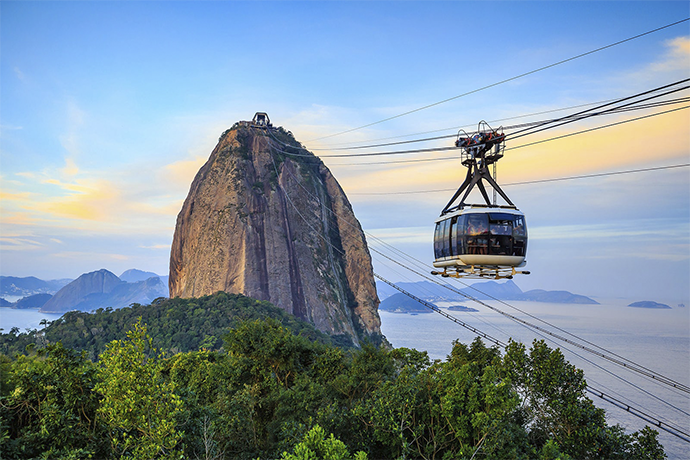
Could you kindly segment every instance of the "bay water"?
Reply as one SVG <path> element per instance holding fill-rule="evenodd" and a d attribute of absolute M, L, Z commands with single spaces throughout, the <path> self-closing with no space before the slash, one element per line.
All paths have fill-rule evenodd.
<path fill-rule="evenodd" d="M 40 329 L 44 326 L 40 324 L 42 320 L 53 321 L 61 317 L 61 314 L 42 313 L 35 309 L 15 309 L 4 307 L 0 307 L 0 328 L 2 333 L 9 333 L 10 330 L 15 327 L 19 328 L 20 332 L 25 332 L 31 329 Z"/>

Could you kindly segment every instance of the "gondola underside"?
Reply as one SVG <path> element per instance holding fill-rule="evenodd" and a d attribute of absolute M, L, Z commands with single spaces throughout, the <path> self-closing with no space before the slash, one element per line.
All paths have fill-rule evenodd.
<path fill-rule="evenodd" d="M 515 208 L 503 209 L 474 207 L 449 214 L 437 220 L 435 235 L 435 259 L 433 266 L 444 271 L 434 271 L 433 274 L 445 277 L 490 278 L 496 279 L 509 278 L 518 273 L 529 275 L 529 271 L 518 271 L 517 268 L 523 267 L 526 263 L 527 232 L 523 214 Z"/>

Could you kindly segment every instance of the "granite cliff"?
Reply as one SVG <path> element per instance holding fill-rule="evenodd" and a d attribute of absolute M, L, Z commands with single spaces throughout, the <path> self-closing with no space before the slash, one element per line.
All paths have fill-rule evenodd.
<path fill-rule="evenodd" d="M 317 157 L 303 149 L 290 133 L 280 128 L 259 128 L 242 121 L 223 133 L 205 165 L 197 173 L 177 220 L 171 251 L 169 283 L 170 297 L 190 298 L 226 291 L 268 301 L 331 335 L 347 334 L 356 345 L 365 337 L 377 342 L 381 340 L 377 296 L 370 256 L 363 232 L 343 191 L 329 170 Z"/>

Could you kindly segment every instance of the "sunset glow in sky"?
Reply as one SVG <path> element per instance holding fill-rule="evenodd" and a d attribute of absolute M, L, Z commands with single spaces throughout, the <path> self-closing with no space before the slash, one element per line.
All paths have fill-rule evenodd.
<path fill-rule="evenodd" d="M 105 267 L 117 274 L 132 267 L 166 275 L 175 220 L 195 174 L 209 156 L 221 133 L 236 121 L 250 119 L 256 111 L 267 111 L 273 124 L 294 132 L 295 137 L 323 159 L 345 190 L 365 231 L 431 263 L 433 222 L 466 173 L 457 160 L 379 164 L 384 161 L 450 157 L 452 152 L 365 158 L 331 158 L 335 147 L 448 128 L 433 135 L 453 134 L 457 127 L 623 97 L 690 77 L 690 23 L 685 23 L 447 103 L 339 136 L 329 136 L 480 88 L 689 17 L 688 2 L 28 2 L 3 1 L 0 5 L 0 275 L 70 278 Z M 586 295 L 690 303 L 690 167 L 529 185 L 505 185 L 505 191 L 526 215 L 530 233 L 528 267 L 533 275 L 515 280 L 522 289 L 564 289 Z M 498 179 L 502 184 L 690 163 L 690 109 L 510 151 L 499 164 Z M 668 107 L 594 118 L 514 141 L 510 147 L 666 110 Z M 573 113 L 577 108 L 508 120 L 497 124 L 511 125 Z M 375 259 L 375 269 L 396 279 L 383 262 Z M 452 138 L 409 148 L 452 145 Z M 672 97 L 689 96 L 687 89 Z"/>

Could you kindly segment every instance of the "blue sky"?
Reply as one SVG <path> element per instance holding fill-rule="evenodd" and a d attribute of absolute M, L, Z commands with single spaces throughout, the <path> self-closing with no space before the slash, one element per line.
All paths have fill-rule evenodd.
<path fill-rule="evenodd" d="M 467 92 L 688 17 L 688 2 L 2 2 L 0 8 L 0 270 L 3 275 L 63 278 L 106 267 L 117 274 L 133 267 L 166 275 L 176 216 L 194 175 L 227 127 L 266 110 L 274 123 L 285 127 L 310 148 L 317 149 L 470 124 L 621 97 L 690 76 L 690 26 L 685 23 L 545 71 L 394 120 L 335 137 L 315 140 Z M 517 281 L 522 288 L 565 289 L 588 295 L 690 303 L 690 167 L 670 170 L 553 183 L 504 187 L 515 203 L 526 213 L 530 230 L 528 265 L 533 274 Z M 451 193 L 395 194 L 458 187 L 465 171 L 455 161 L 362 166 L 363 160 L 323 158 L 348 195 L 365 230 L 424 260 L 430 260 L 432 224 Z M 499 181 L 505 183 L 688 163 L 690 159 L 690 117 L 687 110 L 511 152 L 499 163 Z M 564 127 L 552 136 L 641 115 L 636 112 Z M 383 261 L 375 260 L 376 270 L 395 278 Z M 543 115 L 504 122 L 508 124 L 541 119 Z"/>

